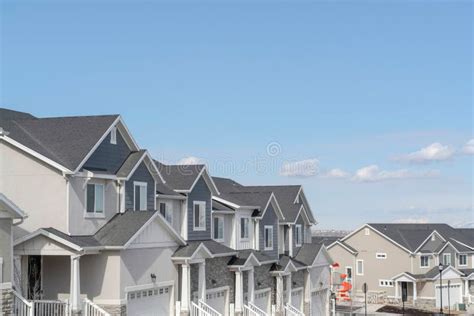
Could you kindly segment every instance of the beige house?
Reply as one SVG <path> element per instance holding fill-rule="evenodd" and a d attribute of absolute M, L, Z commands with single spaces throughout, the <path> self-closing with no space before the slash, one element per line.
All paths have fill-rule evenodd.
<path fill-rule="evenodd" d="M 351 295 L 353 299 L 360 299 L 362 295 L 362 287 L 365 282 L 368 286 L 370 300 L 397 303 L 401 303 L 402 289 L 406 288 L 408 296 L 408 302 L 421 307 L 439 307 L 442 303 L 445 308 L 449 303 L 453 308 L 462 303 L 474 303 L 474 229 L 456 229 L 446 224 L 366 224 L 343 238 L 335 240 L 327 239 L 329 254 L 339 265 L 334 272 L 347 274 L 345 281 L 352 283 Z M 443 291 L 440 290 L 441 282 Z"/>

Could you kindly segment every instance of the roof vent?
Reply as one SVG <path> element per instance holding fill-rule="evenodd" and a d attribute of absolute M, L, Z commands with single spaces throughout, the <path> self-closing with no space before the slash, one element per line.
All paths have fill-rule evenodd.
<path fill-rule="evenodd" d="M 0 128 L 0 136 L 8 136 L 9 134 L 9 132 L 5 130 L 1 127 Z"/>

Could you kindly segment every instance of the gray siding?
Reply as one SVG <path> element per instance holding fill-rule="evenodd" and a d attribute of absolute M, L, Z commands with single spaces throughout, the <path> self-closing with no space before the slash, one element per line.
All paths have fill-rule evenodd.
<path fill-rule="evenodd" d="M 188 240 L 204 240 L 211 239 L 211 192 L 209 188 L 203 178 L 201 177 L 196 184 L 192 191 L 188 196 Z M 206 201 L 206 231 L 194 231 L 193 228 L 193 201 Z"/>
<path fill-rule="evenodd" d="M 273 258 L 278 259 L 278 242 L 279 244 L 278 237 L 278 218 L 272 205 L 270 204 L 263 217 L 260 222 L 259 231 L 259 243 L 261 252 Z M 273 225 L 273 240 L 274 244 L 273 246 L 273 250 L 269 251 L 264 251 L 264 225 Z"/>
<path fill-rule="evenodd" d="M 136 170 L 129 180 L 125 185 L 125 208 L 128 210 L 134 210 L 134 184 L 133 186 L 134 181 L 143 182 L 147 182 L 147 207 L 150 211 L 154 209 L 155 195 L 155 182 L 153 177 L 146 166 L 144 162 L 141 163 Z"/>
<path fill-rule="evenodd" d="M 421 248 L 420 251 L 426 253 L 432 253 L 436 250 L 444 243 L 440 237 L 435 235 L 436 237 L 436 238 L 433 242 L 430 238 Z"/>
<path fill-rule="evenodd" d="M 11 230 L 12 224 L 12 218 L 4 218 L 0 220 L 0 257 L 3 258 L 3 267 L 2 271 L 3 277 L 3 281 L 0 279 L 0 283 L 5 282 L 12 282 L 11 278 L 12 274 L 12 269 L 11 265 L 13 253 L 12 255 L 12 228 Z"/>
<path fill-rule="evenodd" d="M 444 262 L 443 257 L 444 254 L 450 253 L 451 255 L 451 263 L 450 263 L 454 268 L 455 266 L 456 252 L 449 244 L 443 251 L 440 255 L 439 259 L 440 257 L 441 262 Z"/>
<path fill-rule="evenodd" d="M 131 151 L 120 133 L 117 129 L 117 144 L 110 144 L 110 134 L 106 136 L 106 137 L 103 141 L 97 148 L 84 165 L 84 169 L 95 170 L 108 171 L 115 174 L 115 173 L 123 163 L 128 156 L 131 152 Z"/>
<path fill-rule="evenodd" d="M 306 229 L 302 214 L 300 213 L 299 217 L 297 218 L 295 226 L 293 226 L 293 253 L 294 255 L 297 254 L 297 253 L 301 247 L 296 247 L 296 235 L 297 237 L 296 230 L 296 224 L 301 224 L 302 228 L 302 244 L 304 243 L 305 229 Z"/>

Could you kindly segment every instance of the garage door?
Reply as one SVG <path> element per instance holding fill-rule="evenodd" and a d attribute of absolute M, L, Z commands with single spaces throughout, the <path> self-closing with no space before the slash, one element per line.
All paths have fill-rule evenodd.
<path fill-rule="evenodd" d="M 291 296 L 292 294 L 291 302 L 294 307 L 301 311 L 303 310 L 303 304 L 302 306 L 303 298 L 303 289 L 301 288 L 298 289 L 294 289 L 293 288 Z"/>
<path fill-rule="evenodd" d="M 226 307 L 228 289 L 221 289 L 217 290 L 215 289 L 213 290 L 207 290 L 206 293 L 206 303 L 214 309 L 223 315 L 228 315 Z"/>
<path fill-rule="evenodd" d="M 268 289 L 260 290 L 255 292 L 254 299 L 254 304 L 259 308 L 265 312 L 270 313 L 271 304 L 270 303 L 271 294 L 271 290 L 269 287 Z"/>
<path fill-rule="evenodd" d="M 169 287 L 162 287 L 139 290 L 135 291 L 131 291 L 127 293 L 127 316 L 149 316 L 170 315 L 170 300 L 172 287 L 168 286 Z"/>
<path fill-rule="evenodd" d="M 448 285 L 443 284 L 443 288 L 442 289 L 443 295 L 442 299 L 443 303 L 443 307 L 447 307 L 449 305 L 452 307 L 459 303 L 462 303 L 461 296 L 461 284 L 451 284 L 449 287 L 449 292 L 448 289 Z M 440 308 L 440 286 L 436 284 L 436 306 Z"/>
<path fill-rule="evenodd" d="M 311 315 L 314 316 L 328 315 L 327 304 L 328 295 L 327 294 L 328 289 L 322 289 L 324 290 L 313 291 L 311 294 Z"/>

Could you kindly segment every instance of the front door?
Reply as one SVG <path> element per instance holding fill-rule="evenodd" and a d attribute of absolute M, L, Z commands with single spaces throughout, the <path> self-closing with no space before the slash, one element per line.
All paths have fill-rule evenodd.
<path fill-rule="evenodd" d="M 28 286 L 28 299 L 33 300 L 38 300 L 42 299 L 42 284 L 41 275 L 42 263 L 41 256 L 28 256 L 28 272 L 27 276 Z"/>

